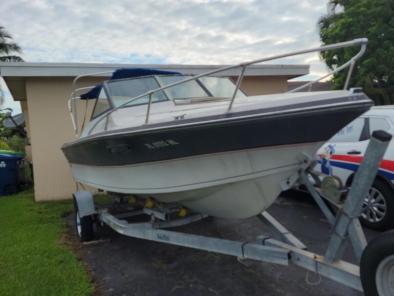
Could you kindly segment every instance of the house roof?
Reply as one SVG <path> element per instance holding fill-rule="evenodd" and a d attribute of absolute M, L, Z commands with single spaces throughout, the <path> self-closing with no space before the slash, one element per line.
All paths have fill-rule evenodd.
<path fill-rule="evenodd" d="M 55 76 L 60 77 L 71 77 L 83 74 L 89 74 L 108 71 L 108 73 L 99 75 L 103 77 L 111 75 L 114 70 L 121 68 L 147 68 L 181 72 L 184 74 L 201 74 L 205 72 L 225 66 L 226 65 L 195 65 L 173 64 L 108 64 L 86 63 L 41 63 L 19 62 L 0 62 L 0 76 L 5 77 L 51 77 Z M 309 74 L 309 65 L 260 64 L 262 65 L 250 65 L 245 72 L 245 76 L 283 76 L 294 77 Z M 231 69 L 217 74 L 220 76 L 235 76 L 239 74 L 240 69 Z"/>

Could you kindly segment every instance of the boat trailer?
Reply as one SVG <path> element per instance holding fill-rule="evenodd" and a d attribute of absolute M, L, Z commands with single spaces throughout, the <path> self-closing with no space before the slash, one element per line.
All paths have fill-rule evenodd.
<path fill-rule="evenodd" d="M 77 234 L 81 241 L 88 241 L 94 238 L 94 231 L 96 226 L 105 224 L 120 234 L 127 236 L 234 256 L 241 260 L 253 260 L 283 265 L 293 264 L 369 295 L 394 295 L 394 232 L 387 232 L 379 235 L 367 244 L 365 236 L 358 219 L 361 213 L 364 198 L 372 184 L 384 154 L 391 139 L 391 135 L 383 131 L 375 131 L 372 136 L 363 161 L 356 173 L 345 201 L 336 214 L 332 212 L 322 196 L 321 190 L 311 181 L 314 167 L 316 161 L 303 157 L 301 168 L 297 176 L 298 182 L 304 185 L 312 196 L 332 227 L 330 239 L 325 254 L 321 255 L 308 251 L 306 246 L 288 230 L 266 211 L 258 217 L 269 222 L 281 234 L 282 240 L 277 240 L 265 235 L 257 236 L 254 242 L 243 242 L 179 232 L 166 229 L 184 225 L 206 218 L 208 216 L 197 213 L 188 213 L 186 209 L 176 205 L 156 205 L 149 197 L 143 206 L 135 206 L 135 197 L 116 196 L 121 206 L 122 211 L 115 213 L 106 206 L 101 206 L 95 203 L 92 193 L 85 191 L 77 191 L 74 195 L 75 217 Z M 341 259 L 349 241 L 359 265 L 347 262 Z M 146 219 L 141 222 L 129 222 L 128 219 L 137 217 Z M 293 180 L 288 180 L 287 184 L 294 184 Z M 285 183 L 282 189 L 287 189 Z"/>

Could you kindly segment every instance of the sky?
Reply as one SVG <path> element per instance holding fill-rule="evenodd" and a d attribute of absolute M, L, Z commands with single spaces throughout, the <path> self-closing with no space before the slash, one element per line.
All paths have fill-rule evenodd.
<path fill-rule="evenodd" d="M 320 45 L 317 22 L 319 18 L 327 12 L 327 0 L 187 0 L 119 0 L 115 1 L 99 0 L 69 0 L 65 1 L 49 0 L 0 0 L 0 25 L 6 28 L 23 50 L 22 57 L 29 62 L 84 62 L 107 63 L 137 63 L 221 64 L 232 64 L 276 54 Z M 326 68 L 316 53 L 289 59 L 281 60 L 275 63 L 302 63 L 311 64 L 311 74 L 308 78 L 326 73 Z M 12 105 L 9 93 L 6 90 L 6 106 Z"/>

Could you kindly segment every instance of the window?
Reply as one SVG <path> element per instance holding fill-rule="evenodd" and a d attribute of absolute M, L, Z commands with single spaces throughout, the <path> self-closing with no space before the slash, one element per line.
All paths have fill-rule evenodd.
<path fill-rule="evenodd" d="M 355 142 L 360 141 L 360 138 L 362 133 L 365 126 L 365 118 L 356 118 L 356 119 L 342 129 L 328 141 L 333 142 Z"/>
<path fill-rule="evenodd" d="M 134 97 L 136 97 L 154 89 L 160 88 L 159 84 L 154 77 L 143 77 L 133 79 L 119 80 L 111 81 L 107 84 L 111 98 L 115 106 L 116 107 L 121 105 L 125 103 Z M 152 94 L 152 102 L 168 100 L 163 91 L 159 91 Z M 143 104 L 147 104 L 149 100 L 149 96 L 145 96 L 131 102 L 126 106 L 131 106 Z"/>
<path fill-rule="evenodd" d="M 195 98 L 208 97 L 209 96 L 201 86 L 200 86 L 196 80 L 192 80 L 169 88 L 166 90 L 172 99 L 178 99 Z M 183 80 L 192 77 L 190 76 L 159 76 L 163 86 Z"/>
<path fill-rule="evenodd" d="M 111 108 L 110 104 L 104 90 L 104 88 L 101 88 L 99 95 L 99 96 L 96 100 L 95 106 L 93 111 L 93 115 L 92 117 L 94 118 L 98 116 Z"/>
<path fill-rule="evenodd" d="M 198 79 L 201 81 L 201 82 L 208 90 L 213 96 L 217 97 L 232 98 L 234 92 L 236 87 L 234 83 L 227 78 L 209 77 L 203 77 Z M 236 96 L 237 97 L 245 97 L 244 93 L 239 89 L 238 90 Z"/>
<path fill-rule="evenodd" d="M 372 117 L 369 119 L 370 123 L 370 132 L 372 135 L 372 132 L 378 130 L 382 130 L 386 131 L 390 129 L 390 126 L 386 119 L 382 118 Z"/>

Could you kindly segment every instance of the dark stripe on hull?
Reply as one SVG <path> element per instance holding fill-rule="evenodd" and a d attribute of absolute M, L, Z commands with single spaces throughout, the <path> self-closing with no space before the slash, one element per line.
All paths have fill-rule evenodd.
<path fill-rule="evenodd" d="M 215 122 L 207 124 L 202 123 L 193 125 L 159 129 L 141 133 L 135 132 L 119 134 L 113 134 L 95 138 L 88 141 L 77 142 L 66 145 L 62 148 L 65 155 L 70 163 L 98 166 L 124 165 L 166 160 L 205 154 L 273 146 L 313 142 L 326 141 L 340 129 L 370 108 L 369 104 L 355 106 L 341 106 L 282 114 L 241 119 L 235 119 L 224 122 Z"/>
<path fill-rule="evenodd" d="M 142 132 L 150 132 L 151 129 L 158 128 L 170 128 L 176 125 L 191 124 L 196 123 L 201 124 L 209 121 L 226 120 L 236 119 L 245 116 L 249 117 L 258 115 L 262 116 L 272 112 L 277 112 L 281 113 L 292 112 L 296 109 L 319 107 L 323 105 L 336 106 L 333 104 L 343 103 L 353 101 L 360 101 L 368 99 L 364 94 L 353 94 L 349 96 L 330 99 L 323 102 L 319 101 L 306 102 L 282 106 L 279 106 L 267 108 L 253 109 L 245 111 L 225 113 L 196 118 L 190 118 L 169 122 L 155 123 L 151 124 L 151 123 L 133 127 L 107 131 L 103 131 L 86 136 L 73 142 L 67 143 L 63 146 L 66 147 L 77 143 L 81 143 L 94 140 L 99 137 L 116 135 L 121 133 Z"/>

